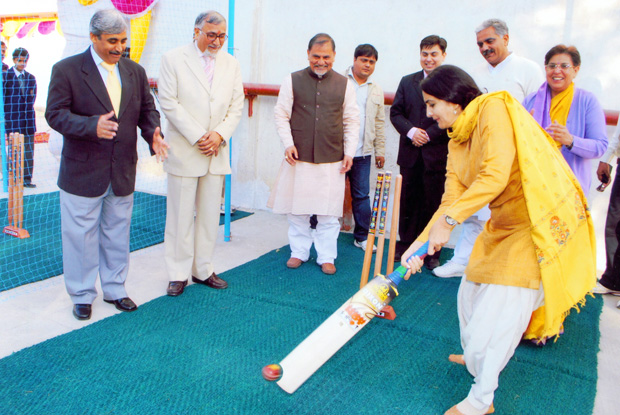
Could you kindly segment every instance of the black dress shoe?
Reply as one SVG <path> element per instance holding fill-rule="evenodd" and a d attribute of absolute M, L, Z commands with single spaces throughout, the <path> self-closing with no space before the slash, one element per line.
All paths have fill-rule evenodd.
<path fill-rule="evenodd" d="M 424 261 L 424 264 L 428 270 L 432 270 L 437 267 L 440 266 L 440 262 L 438 258 L 432 257 L 426 257 Z"/>
<path fill-rule="evenodd" d="M 217 289 L 224 289 L 228 287 L 228 286 L 227 282 L 217 276 L 215 272 L 213 272 L 211 276 L 207 279 L 205 280 L 201 280 L 193 276 L 192 277 L 192 281 L 195 283 L 206 285 L 212 288 Z"/>
<path fill-rule="evenodd" d="M 36 184 L 32 183 L 24 183 L 23 186 L 27 188 L 35 188 L 37 187 Z"/>
<path fill-rule="evenodd" d="M 73 314 L 77 320 L 87 320 L 91 318 L 92 307 L 91 304 L 74 304 L 73 310 Z"/>
<path fill-rule="evenodd" d="M 184 292 L 184 288 L 188 285 L 188 280 L 184 280 L 186 281 L 170 281 L 167 290 L 167 295 L 170 296 L 176 296 L 180 295 Z"/>
<path fill-rule="evenodd" d="M 123 298 L 115 300 L 105 300 L 104 298 L 104 302 L 111 304 L 114 304 L 117 309 L 121 311 L 127 312 L 131 312 L 137 310 L 137 306 L 130 298 L 126 297 Z"/>

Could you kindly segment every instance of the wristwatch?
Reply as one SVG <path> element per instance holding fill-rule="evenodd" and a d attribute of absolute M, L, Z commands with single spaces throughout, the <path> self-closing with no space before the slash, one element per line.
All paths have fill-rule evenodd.
<path fill-rule="evenodd" d="M 455 226 L 459 223 L 456 220 L 449 216 L 445 215 L 444 216 L 445 220 L 448 225 L 451 226 Z"/>

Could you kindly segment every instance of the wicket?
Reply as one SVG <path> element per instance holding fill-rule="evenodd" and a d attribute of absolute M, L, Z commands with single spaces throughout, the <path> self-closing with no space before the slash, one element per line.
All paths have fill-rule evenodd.
<path fill-rule="evenodd" d="M 17 133 L 10 133 L 7 140 L 8 178 L 9 185 L 8 188 L 8 219 L 9 225 L 4 228 L 4 233 L 22 239 L 27 238 L 30 236 L 27 230 L 22 228 L 23 222 L 23 168 L 24 162 L 23 158 L 24 150 L 24 135 Z"/>

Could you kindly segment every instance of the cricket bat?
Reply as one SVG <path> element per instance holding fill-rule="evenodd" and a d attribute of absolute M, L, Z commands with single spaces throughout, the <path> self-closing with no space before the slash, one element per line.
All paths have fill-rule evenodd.
<path fill-rule="evenodd" d="M 401 265 L 388 276 L 379 275 L 375 277 L 337 310 L 280 362 L 281 372 L 281 377 L 277 382 L 278 386 L 290 394 L 294 392 L 372 319 L 376 316 L 379 311 L 388 304 L 398 295 L 397 286 L 402 281 L 407 269 Z M 411 256 L 418 256 L 422 258 L 427 254 L 428 241 Z"/>

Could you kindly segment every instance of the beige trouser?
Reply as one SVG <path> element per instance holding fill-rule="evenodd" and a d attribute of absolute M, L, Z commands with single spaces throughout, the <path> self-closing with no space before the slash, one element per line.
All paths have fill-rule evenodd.
<path fill-rule="evenodd" d="M 165 262 L 168 275 L 170 281 L 185 281 L 191 276 L 204 280 L 211 276 L 214 271 L 212 260 L 219 227 L 220 211 L 220 199 L 224 176 L 208 174 L 198 177 L 185 177 L 168 174 L 167 213 L 165 235 Z"/>

